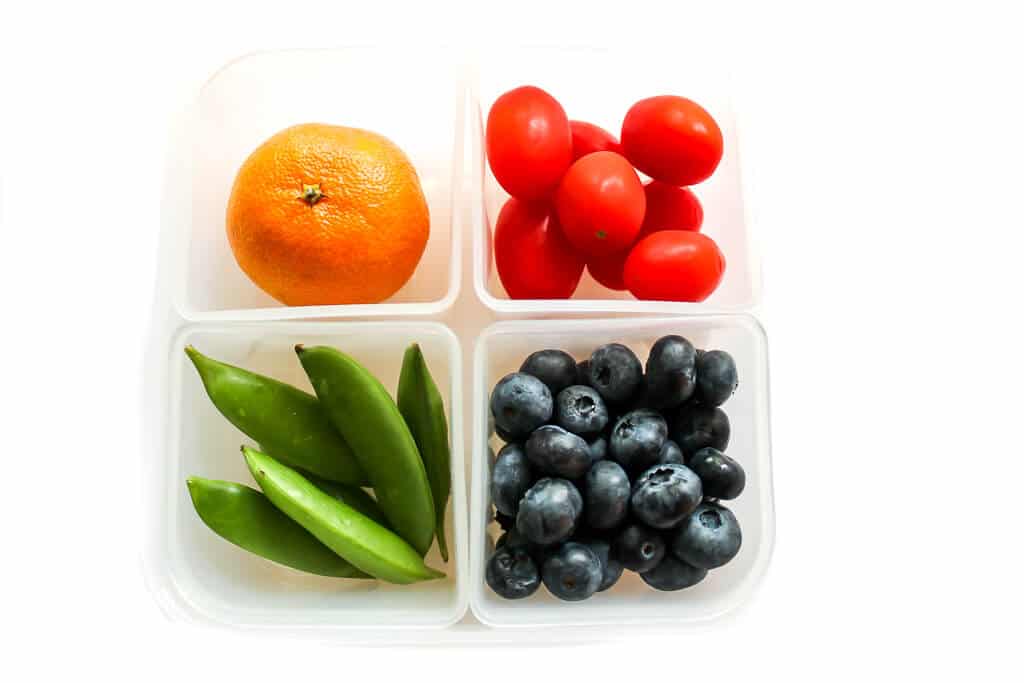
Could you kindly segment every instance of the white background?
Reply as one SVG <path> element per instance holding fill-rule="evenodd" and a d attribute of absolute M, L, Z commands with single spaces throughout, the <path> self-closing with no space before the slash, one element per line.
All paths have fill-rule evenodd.
<path fill-rule="evenodd" d="M 1024 336 L 1021 332 L 1024 122 L 1021 21 L 1008 11 L 1015 3 L 853 2 L 722 4 L 714 16 L 681 3 L 560 3 L 478 2 L 469 10 L 436 1 L 401 7 L 382 2 L 200 3 L 20 3 L 0 8 L 0 255 L 0 368 L 0 622 L 4 627 L 0 661 L 4 680 L 64 678 L 285 680 L 456 677 L 473 680 L 626 680 L 764 679 L 860 680 L 897 678 L 1021 679 L 1022 535 Z M 758 595 L 739 615 L 708 630 L 594 645 L 523 650 L 450 649 L 354 650 L 301 641 L 260 639 L 170 624 L 145 590 L 140 568 L 139 417 L 143 342 L 150 312 L 165 136 L 171 118 L 220 64 L 251 49 L 389 42 L 669 45 L 695 33 L 714 36 L 737 63 L 746 135 L 744 157 L 756 184 L 751 199 L 763 253 L 765 299 L 758 313 L 770 336 L 778 539 L 774 562 Z"/>

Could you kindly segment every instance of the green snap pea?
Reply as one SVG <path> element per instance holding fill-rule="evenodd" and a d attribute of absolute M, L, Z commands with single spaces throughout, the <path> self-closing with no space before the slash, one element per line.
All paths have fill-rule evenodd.
<path fill-rule="evenodd" d="M 388 526 L 388 521 L 375 500 L 365 491 L 358 487 L 324 479 L 306 472 L 299 472 L 318 488 L 337 500 L 355 509 L 383 526 Z"/>
<path fill-rule="evenodd" d="M 204 523 L 213 531 L 226 540 L 254 554 L 282 565 L 317 575 L 347 578 L 369 578 L 368 574 L 361 571 L 320 542 L 317 538 L 274 506 L 263 493 L 238 483 L 189 477 L 187 484 L 194 508 Z"/>
<path fill-rule="evenodd" d="M 189 346 L 184 350 L 195 366 L 210 398 L 219 411 L 236 427 L 258 443 L 266 453 L 291 466 L 306 470 L 326 479 L 357 485 L 368 483 L 366 475 L 349 446 L 333 426 L 315 397 L 291 385 L 214 360 Z"/>
<path fill-rule="evenodd" d="M 328 417 L 349 444 L 368 476 L 378 503 L 394 530 L 424 556 L 430 547 L 434 533 L 435 517 L 433 501 L 425 469 L 410 431 L 391 396 L 376 378 L 352 358 L 335 349 L 323 346 L 305 347 L 297 345 L 296 352 Z"/>
<path fill-rule="evenodd" d="M 426 471 L 431 490 L 435 511 L 435 530 L 441 555 L 444 561 L 448 561 L 449 554 L 445 534 L 445 514 L 451 487 L 450 456 L 448 425 L 442 398 L 430 373 L 418 344 L 413 344 L 405 351 L 397 392 L 397 405 L 413 436 Z"/>
<path fill-rule="evenodd" d="M 296 471 L 268 456 L 243 446 L 243 452 L 250 471 L 265 494 L 275 506 L 308 531 L 325 545 L 359 569 L 379 579 L 393 583 L 404 584 L 444 577 L 443 573 L 426 566 L 420 554 L 399 536 L 348 505 L 337 500 L 316 487 Z"/>

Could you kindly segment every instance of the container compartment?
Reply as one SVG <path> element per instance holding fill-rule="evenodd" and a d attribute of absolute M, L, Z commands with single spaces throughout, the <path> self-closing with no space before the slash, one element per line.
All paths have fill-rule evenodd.
<path fill-rule="evenodd" d="M 465 587 L 467 544 L 461 406 L 461 350 L 457 339 L 447 327 L 430 322 L 322 323 L 199 325 L 183 328 L 170 348 L 169 437 L 165 458 L 162 562 L 157 567 L 179 606 L 214 623 L 243 627 L 297 628 L 441 628 L 457 622 L 465 613 L 467 602 Z M 435 544 L 426 558 L 429 565 L 447 572 L 444 579 L 399 587 L 372 580 L 333 579 L 304 574 L 260 558 L 230 544 L 207 528 L 193 509 L 184 480 L 191 475 L 242 482 L 257 489 L 238 450 L 241 443 L 253 443 L 226 420 L 209 401 L 198 375 L 181 350 L 189 343 L 210 356 L 312 390 L 293 350 L 295 343 L 332 345 L 351 355 L 373 372 L 394 396 L 404 349 L 413 342 L 419 342 L 446 405 L 452 439 L 452 496 L 448 508 L 447 532 L 452 556 L 445 565 Z"/>
<path fill-rule="evenodd" d="M 604 50 L 541 48 L 489 52 L 481 57 L 473 82 L 467 123 L 472 164 L 468 167 L 473 217 L 473 280 L 478 299 L 501 316 L 552 314 L 610 313 L 615 312 L 672 314 L 750 310 L 759 301 L 760 273 L 755 250 L 751 243 L 744 202 L 738 150 L 739 146 L 727 71 L 719 62 L 703 57 L 687 60 L 684 47 L 670 55 L 628 53 Z M 570 119 L 584 120 L 601 126 L 619 138 L 622 120 L 630 106 L 639 99 L 662 94 L 676 94 L 695 100 L 713 115 L 723 131 L 725 154 L 713 177 L 693 187 L 703 206 L 705 215 L 703 232 L 716 240 L 728 264 L 721 285 L 706 301 L 698 303 L 638 301 L 627 292 L 616 292 L 600 286 L 586 272 L 572 300 L 509 300 L 497 275 L 492 252 L 493 225 L 508 196 L 495 179 L 485 159 L 484 128 L 488 112 L 495 99 L 508 90 L 527 83 L 545 89 L 563 105 Z"/>
<path fill-rule="evenodd" d="M 753 591 L 763 575 L 771 555 L 774 533 L 769 424 L 767 350 L 763 330 L 753 318 L 743 315 L 646 319 L 506 321 L 491 326 L 479 337 L 474 354 L 472 485 L 470 533 L 470 606 L 477 619 L 493 627 L 513 627 L 684 624 L 705 621 L 734 609 Z M 747 486 L 741 497 L 726 504 L 736 515 L 743 530 L 743 547 L 728 565 L 712 571 L 699 585 L 679 592 L 659 592 L 647 586 L 637 574 L 627 571 L 614 587 L 583 602 L 565 603 L 551 596 L 543 587 L 530 597 L 512 602 L 495 595 L 484 581 L 484 567 L 490 552 L 487 535 L 496 540 L 502 531 L 491 519 L 489 480 L 492 454 L 504 443 L 494 433 L 488 405 L 491 388 L 503 375 L 516 371 L 527 354 L 543 348 L 561 348 L 582 360 L 603 343 L 620 342 L 630 347 L 644 362 L 655 339 L 668 334 L 682 334 L 699 348 L 725 350 L 732 354 L 738 366 L 739 388 L 723 407 L 731 422 L 731 440 L 726 452 L 741 463 L 747 474 Z"/>
<path fill-rule="evenodd" d="M 300 50 L 257 53 L 231 62 L 214 75 L 200 93 L 191 110 L 185 130 L 172 143 L 171 154 L 181 158 L 170 166 L 168 197 L 174 205 L 172 232 L 177 260 L 174 300 L 180 314 L 188 320 L 254 320 L 349 316 L 439 314 L 449 307 L 456 297 L 461 280 L 459 211 L 454 210 L 453 188 L 461 174 L 463 151 L 463 91 L 457 60 L 447 52 L 427 50 L 405 55 L 392 49 L 350 48 L 330 50 Z M 397 294 L 381 304 L 286 307 L 271 298 L 251 282 L 235 261 L 225 234 L 225 212 L 233 180 L 241 164 L 256 147 L 282 128 L 305 122 L 321 122 L 369 129 L 390 138 L 410 157 L 418 173 L 430 209 L 431 235 L 415 274 Z"/>

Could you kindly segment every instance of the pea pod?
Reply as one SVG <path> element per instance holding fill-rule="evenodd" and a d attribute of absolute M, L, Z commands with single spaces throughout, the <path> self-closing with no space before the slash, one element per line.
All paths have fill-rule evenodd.
<path fill-rule="evenodd" d="M 306 347 L 298 344 L 296 352 L 328 417 L 350 445 L 367 474 L 380 507 L 389 521 L 392 529 L 424 556 L 430 547 L 434 532 L 434 508 L 425 469 L 410 431 L 391 396 L 376 378 L 353 359 L 337 350 L 326 346 Z"/>
<path fill-rule="evenodd" d="M 195 366 L 210 398 L 219 411 L 236 427 L 258 443 L 266 453 L 291 466 L 306 470 L 326 479 L 358 485 L 368 482 L 365 473 L 349 447 L 333 426 L 315 397 L 288 384 L 217 361 L 203 355 L 191 345 L 184 350 Z"/>
<path fill-rule="evenodd" d="M 413 344 L 405 351 L 397 392 L 397 405 L 413 436 L 425 468 L 431 490 L 435 513 L 435 530 L 441 555 L 446 563 L 449 556 L 445 533 L 445 513 L 450 493 L 451 483 L 448 425 L 442 398 L 430 373 L 418 344 Z"/>
<path fill-rule="evenodd" d="M 351 507 L 335 499 L 312 484 L 299 473 L 265 454 L 243 447 L 243 452 L 250 471 L 266 495 L 274 505 L 336 553 L 364 572 L 385 581 L 402 584 L 443 577 L 443 573 L 426 566 L 420 554 L 399 536 Z"/>
<path fill-rule="evenodd" d="M 357 569 L 322 543 L 314 536 L 275 507 L 265 495 L 247 486 L 232 482 L 189 477 L 187 483 L 194 508 L 199 516 L 210 529 L 226 540 L 252 553 L 282 565 L 317 575 L 347 578 L 369 578 L 369 575 Z"/>
<path fill-rule="evenodd" d="M 324 479 L 306 472 L 299 472 L 315 486 L 337 500 L 353 508 L 378 523 L 384 526 L 388 525 L 387 519 L 373 498 L 361 488 Z"/>

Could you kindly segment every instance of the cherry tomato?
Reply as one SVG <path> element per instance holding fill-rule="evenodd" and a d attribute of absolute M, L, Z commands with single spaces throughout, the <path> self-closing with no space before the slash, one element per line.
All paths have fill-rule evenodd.
<path fill-rule="evenodd" d="M 697 197 L 689 188 L 674 186 L 655 180 L 645 185 L 646 209 L 644 221 L 640 235 L 642 237 L 660 230 L 676 230 L 699 231 L 703 221 L 703 209 Z"/>
<path fill-rule="evenodd" d="M 693 101 L 682 97 L 665 95 L 640 100 L 629 109 L 623 122 L 621 140 L 625 155 L 637 169 L 658 180 L 675 185 L 690 185 L 698 183 L 711 176 L 721 159 L 723 152 L 723 140 L 721 130 L 709 113 Z"/>
<path fill-rule="evenodd" d="M 494 234 L 494 246 L 495 260 L 499 277 L 510 299 L 563 299 L 572 296 L 581 278 L 584 265 L 582 257 L 573 249 L 564 236 L 553 211 L 549 205 L 510 198 L 503 207 L 496 222 Z"/>
<path fill-rule="evenodd" d="M 521 86 L 500 96 L 491 107 L 486 124 L 486 148 L 491 168 L 499 184 L 513 197 L 530 200 L 544 198 L 553 193 L 562 177 L 572 162 L 572 137 L 567 116 L 560 104 L 544 90 L 533 86 Z"/>
<path fill-rule="evenodd" d="M 624 251 L 600 257 L 593 257 L 587 260 L 587 269 L 593 279 L 606 288 L 618 291 L 623 291 L 627 289 L 623 277 L 624 263 L 630 252 Z"/>
<path fill-rule="evenodd" d="M 599 151 L 610 151 L 622 154 L 621 146 L 616 138 L 610 133 L 601 127 L 587 122 L 572 120 L 570 123 L 574 161 L 588 154 Z"/>
<path fill-rule="evenodd" d="M 643 222 L 646 202 L 642 184 L 634 169 L 625 158 L 616 153 L 604 151 L 590 154 L 574 162 L 562 179 L 555 196 L 555 204 L 560 223 L 568 239 L 575 247 L 588 256 L 600 256 L 625 250 L 633 243 Z"/>
<path fill-rule="evenodd" d="M 643 238 L 630 252 L 626 260 L 623 275 L 625 283 L 631 293 L 639 299 L 654 300 L 699 302 L 707 298 L 719 286 L 725 267 L 725 258 L 713 240 L 702 233 L 689 231 L 660 231 Z"/>

